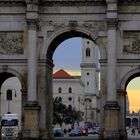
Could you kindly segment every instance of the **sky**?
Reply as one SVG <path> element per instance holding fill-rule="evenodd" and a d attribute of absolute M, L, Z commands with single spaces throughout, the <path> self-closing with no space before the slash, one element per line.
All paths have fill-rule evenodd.
<path fill-rule="evenodd" d="M 80 73 L 80 65 L 82 58 L 82 39 L 78 37 L 74 38 L 68 39 L 60 44 L 55 51 L 54 56 L 53 54 L 53 59 L 55 67 L 54 68 L 54 72 L 58 70 L 63 69 L 70 73 L 74 75 L 79 75 Z"/>
<path fill-rule="evenodd" d="M 54 68 L 54 72 L 59 71 L 57 70 L 63 69 L 65 70 L 72 75 L 80 75 L 80 66 L 82 58 L 82 39 L 80 38 L 70 38 L 72 39 L 68 39 L 61 43 L 57 48 L 54 53 L 53 58 L 54 63 L 55 67 Z M 137 112 L 140 108 L 140 77 L 137 77 L 130 81 L 127 87 L 127 92 L 129 100 L 129 105 L 130 112 L 134 111 Z"/>
<path fill-rule="evenodd" d="M 128 96 L 129 100 L 130 108 L 128 108 L 132 111 L 131 112 L 133 111 L 136 112 L 140 110 L 140 77 L 139 77 L 132 79 L 129 83 L 127 87 Z"/>

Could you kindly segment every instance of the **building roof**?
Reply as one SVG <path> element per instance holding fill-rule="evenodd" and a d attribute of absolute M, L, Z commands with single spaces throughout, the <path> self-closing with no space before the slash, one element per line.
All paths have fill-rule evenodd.
<path fill-rule="evenodd" d="M 63 78 L 64 79 L 71 79 L 75 77 L 72 76 L 62 69 L 61 69 L 53 74 L 53 78 L 58 79 L 62 78 L 61 79 Z"/>

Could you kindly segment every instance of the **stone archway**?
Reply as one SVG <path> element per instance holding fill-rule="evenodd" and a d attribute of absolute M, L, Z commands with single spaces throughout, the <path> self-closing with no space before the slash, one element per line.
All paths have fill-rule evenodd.
<path fill-rule="evenodd" d="M 58 31 L 51 36 L 50 37 L 46 42 L 46 44 L 47 48 L 45 48 L 46 52 L 47 61 L 46 74 L 47 79 L 46 83 L 47 83 L 46 87 L 47 91 L 46 101 L 46 105 L 48 109 L 47 111 L 46 109 L 46 114 L 50 115 L 46 118 L 47 124 L 46 122 L 47 126 L 46 126 L 48 131 L 47 133 L 47 137 L 49 138 L 53 137 L 52 134 L 52 128 L 51 130 L 52 124 L 52 101 L 53 97 L 52 88 L 52 82 L 49 81 L 52 81 L 52 77 L 53 63 L 52 57 L 55 50 L 58 46 L 60 43 L 69 38 L 74 37 L 81 37 L 89 39 L 96 42 L 95 40 L 97 39 L 96 35 L 93 33 L 89 32 L 89 30 L 86 30 L 77 26 L 78 27 L 71 28 L 73 27 L 68 27 Z M 98 48 L 102 50 L 102 52 L 105 52 L 104 47 L 102 49 L 100 45 L 100 48 Z M 106 53 L 102 53 L 102 59 L 103 58 L 107 57 L 103 55 L 105 54 Z M 49 121 L 48 119 L 49 117 Z M 44 50 L 43 51 L 44 53 Z"/>
<path fill-rule="evenodd" d="M 132 121 L 131 119 L 131 124 L 128 121 L 129 118 L 126 119 L 126 94 L 127 96 L 126 88 L 129 82 L 134 78 L 138 77 L 140 74 L 140 70 L 137 68 L 133 69 L 131 69 L 127 71 L 125 71 L 123 75 L 121 81 L 120 79 L 120 83 L 118 91 L 117 90 L 118 96 L 118 100 L 120 107 L 121 108 L 119 117 L 121 121 L 120 122 L 119 124 L 121 132 L 122 132 L 122 136 L 123 134 L 124 136 L 128 134 L 126 134 L 126 130 L 125 130 L 127 125 L 131 125 L 132 126 Z"/>
<path fill-rule="evenodd" d="M 13 69 L 9 68 L 4 68 L 6 69 L 1 68 L 3 69 L 0 69 L 0 88 L 1 90 L 2 85 L 7 79 L 15 77 L 19 80 L 21 87 L 21 89 L 17 89 L 13 86 L 15 85 L 9 85 L 9 87 L 3 87 L 6 88 L 10 88 L 10 90 L 16 94 L 16 96 L 14 95 L 12 96 L 16 98 L 18 95 L 18 99 L 21 100 L 20 104 L 22 105 L 17 107 L 20 108 L 19 111 L 20 112 L 22 113 L 20 114 L 18 114 L 20 118 L 19 117 L 20 121 L 20 126 L 21 130 L 23 129 L 24 125 L 24 106 L 27 101 L 27 92 L 26 88 L 25 79 L 24 79 L 22 74 L 21 74 L 17 71 Z M 21 99 L 19 99 L 20 94 L 19 96 L 18 94 L 20 91 L 21 93 Z M 14 107 L 16 105 L 15 103 Z M 17 111 L 16 109 L 15 111 Z M 11 113 L 13 113 L 12 111 Z"/>

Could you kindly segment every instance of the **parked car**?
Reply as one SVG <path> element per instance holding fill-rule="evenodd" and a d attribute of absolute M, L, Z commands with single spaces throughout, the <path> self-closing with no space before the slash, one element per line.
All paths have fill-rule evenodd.
<path fill-rule="evenodd" d="M 99 132 L 99 127 L 95 127 L 95 128 L 88 129 L 88 134 L 98 134 Z"/>
<path fill-rule="evenodd" d="M 81 136 L 82 134 L 80 131 L 80 129 L 72 129 L 69 134 L 69 136 Z"/>
<path fill-rule="evenodd" d="M 63 137 L 64 136 L 64 132 L 63 132 L 62 128 L 53 128 L 53 132 L 55 137 Z"/>
<path fill-rule="evenodd" d="M 88 130 L 85 128 L 80 128 L 81 135 L 84 136 L 88 136 Z"/>

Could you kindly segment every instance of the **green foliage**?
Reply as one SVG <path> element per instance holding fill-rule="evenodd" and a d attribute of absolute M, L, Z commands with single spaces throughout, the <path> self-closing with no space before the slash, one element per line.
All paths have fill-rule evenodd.
<path fill-rule="evenodd" d="M 82 121 L 82 119 L 83 119 L 80 111 L 76 111 L 75 109 L 69 108 L 65 105 L 64 105 L 60 99 L 61 98 L 57 98 L 57 96 L 53 101 L 53 122 L 54 126 L 56 124 L 60 124 L 60 127 L 64 121 L 65 124 L 74 123 L 74 121 L 78 121 L 77 122 Z M 72 118 L 72 122 L 69 121 L 69 118 Z"/>

